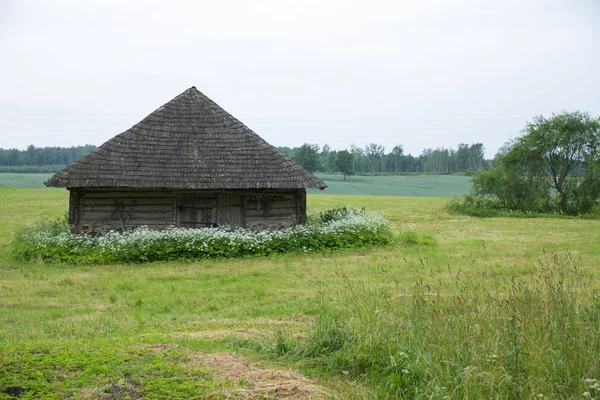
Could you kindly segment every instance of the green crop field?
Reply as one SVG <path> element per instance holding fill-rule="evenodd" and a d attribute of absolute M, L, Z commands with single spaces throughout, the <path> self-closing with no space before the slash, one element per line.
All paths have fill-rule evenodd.
<path fill-rule="evenodd" d="M 336 175 L 316 174 L 328 187 L 323 191 L 314 188 L 308 191 L 312 194 L 321 194 L 383 196 L 461 197 L 468 193 L 470 186 L 470 177 L 464 176 L 438 175 L 381 176 L 350 176 L 345 182 L 342 175 Z"/>
<path fill-rule="evenodd" d="M 435 175 L 391 176 L 353 176 L 344 181 L 342 175 L 336 175 L 316 174 L 329 186 L 323 191 L 315 189 L 307 191 L 311 194 L 357 195 L 380 196 L 453 197 L 463 196 L 470 190 L 470 177 L 463 176 Z M 0 186 L 20 188 L 44 188 L 43 182 L 49 179 L 52 174 L 34 174 L 0 173 Z"/>
<path fill-rule="evenodd" d="M 49 173 L 0 173 L 0 187 L 28 188 L 45 188 L 43 182 L 50 178 L 53 175 Z"/>
<path fill-rule="evenodd" d="M 600 275 L 600 221 L 577 219 L 480 219 L 449 214 L 444 208 L 447 199 L 439 197 L 308 195 L 309 211 L 348 204 L 384 212 L 397 236 L 413 232 L 434 237 L 436 244 L 396 244 L 387 248 L 340 251 L 319 254 L 303 253 L 274 257 L 124 265 L 52 265 L 37 260 L 26 262 L 11 259 L 7 252 L 12 231 L 21 223 L 65 214 L 68 202 L 67 190 L 0 188 L 0 398 L 296 398 L 557 398 L 598 397 L 600 373 Z M 379 182 L 414 179 L 433 191 L 435 178 L 383 178 Z M 331 180 L 331 189 L 344 183 Z"/>

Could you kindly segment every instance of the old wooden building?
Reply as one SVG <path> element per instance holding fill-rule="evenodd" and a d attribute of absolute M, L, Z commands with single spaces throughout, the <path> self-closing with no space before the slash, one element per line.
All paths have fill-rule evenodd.
<path fill-rule="evenodd" d="M 306 188 L 325 188 L 324 183 L 283 154 L 199 91 L 192 87 L 159 108 L 128 130 L 114 137 L 89 154 L 54 175 L 44 184 L 55 187 L 65 187 L 70 191 L 69 222 L 72 232 L 108 231 L 112 229 L 127 230 L 144 225 L 157 230 L 174 226 L 193 228 L 224 225 L 245 227 L 258 230 L 283 228 L 306 222 Z"/>

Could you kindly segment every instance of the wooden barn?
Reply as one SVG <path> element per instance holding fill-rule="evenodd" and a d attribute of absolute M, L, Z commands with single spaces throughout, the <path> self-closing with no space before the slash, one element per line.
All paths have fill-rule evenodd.
<path fill-rule="evenodd" d="M 257 230 L 279 229 L 306 222 L 306 188 L 325 188 L 324 183 L 283 154 L 198 90 L 192 87 L 159 108 L 128 130 L 110 139 L 96 150 L 70 165 L 50 178 L 45 184 L 52 187 L 65 187 L 70 191 L 69 210 L 69 224 L 73 233 L 101 232 L 111 230 L 128 230 L 141 226 L 159 229 L 177 226 L 190 228 L 211 227 L 222 225 L 239 226 Z"/>

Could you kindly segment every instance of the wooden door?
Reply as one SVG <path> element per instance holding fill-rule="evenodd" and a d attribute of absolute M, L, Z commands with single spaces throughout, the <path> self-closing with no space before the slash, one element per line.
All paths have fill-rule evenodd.
<path fill-rule="evenodd" d="M 202 197 L 195 195 L 183 195 L 179 197 L 178 206 L 178 226 L 188 228 L 197 228 L 210 227 L 216 224 L 216 197 Z"/>
<path fill-rule="evenodd" d="M 243 200 L 240 194 L 223 193 L 225 194 L 219 194 L 217 198 L 217 225 L 228 225 L 234 228 L 240 226 L 244 226 L 243 213 Z"/>

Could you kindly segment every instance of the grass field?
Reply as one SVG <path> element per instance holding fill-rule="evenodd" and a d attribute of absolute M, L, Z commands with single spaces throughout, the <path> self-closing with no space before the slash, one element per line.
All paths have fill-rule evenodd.
<path fill-rule="evenodd" d="M 356 195 L 381 196 L 408 196 L 441 197 L 460 197 L 467 193 L 470 187 L 470 177 L 460 176 L 438 175 L 392 176 L 352 176 L 345 182 L 342 175 L 334 175 L 316 174 L 329 186 L 323 191 L 317 189 L 309 190 L 309 194 Z M 34 174 L 0 173 L 0 186 L 19 188 L 45 188 L 43 182 L 50 178 L 52 174 Z"/>
<path fill-rule="evenodd" d="M 43 182 L 50 178 L 53 175 L 49 173 L 0 173 L 0 187 L 28 188 L 45 188 Z"/>
<path fill-rule="evenodd" d="M 291 348 L 312 341 L 323 320 L 343 329 L 342 321 L 322 312 L 330 306 L 348 320 L 363 318 L 364 314 L 344 314 L 366 307 L 375 320 L 364 319 L 369 333 L 351 340 L 370 340 L 372 352 L 388 340 L 378 324 L 404 329 L 393 334 L 394 340 L 406 337 L 406 377 L 400 373 L 397 384 L 416 389 L 405 397 L 430 398 L 542 398 L 582 397 L 584 392 L 596 396 L 590 382 L 600 377 L 598 317 L 600 311 L 598 266 L 600 262 L 600 221 L 572 219 L 479 219 L 448 214 L 444 207 L 446 199 L 433 197 L 396 197 L 308 195 L 309 210 L 329 208 L 343 203 L 383 211 L 397 234 L 410 225 L 415 231 L 433 235 L 438 245 L 422 245 L 317 254 L 291 254 L 279 257 L 124 265 L 79 266 L 16 262 L 0 254 L 0 398 L 228 398 L 234 396 L 245 398 L 329 398 L 362 398 L 383 397 L 386 389 L 357 368 L 365 359 L 357 357 L 336 369 L 343 359 L 299 357 Z M 67 209 L 68 195 L 66 190 L 0 188 L 0 248 L 5 249 L 15 225 L 43 216 L 59 216 Z M 577 286 L 567 286 L 567 274 L 560 280 L 547 275 L 557 261 L 576 271 Z M 499 321 L 515 338 L 506 345 L 503 334 L 483 327 L 486 321 Z M 564 322 L 552 304 L 564 304 L 564 312 L 582 320 Z M 532 290 L 547 281 L 554 298 Z M 505 307 L 516 319 L 505 319 L 495 307 Z M 570 314 L 570 296 L 582 307 Z M 595 335 L 573 330 L 575 326 L 597 331 Z M 418 326 L 417 321 L 431 321 L 430 327 Z M 445 361 L 429 363 L 442 353 Z M 406 311 L 422 310 L 422 314 L 402 314 Z M 554 336 L 554 325 L 565 336 Z M 540 315 L 548 319 L 536 324 Z"/>
<path fill-rule="evenodd" d="M 470 190 L 470 177 L 464 176 L 438 175 L 383 176 L 351 176 L 345 182 L 342 175 L 336 175 L 316 174 L 319 178 L 323 180 L 328 187 L 323 191 L 316 189 L 309 190 L 310 194 L 352 195 L 381 196 L 450 197 L 462 197 Z"/>

